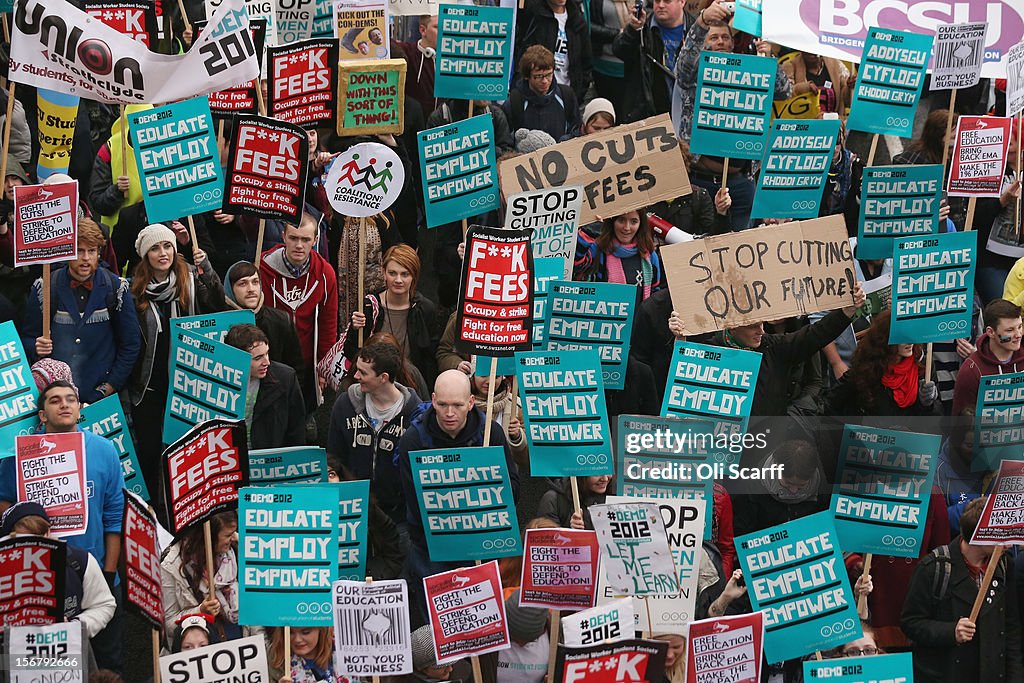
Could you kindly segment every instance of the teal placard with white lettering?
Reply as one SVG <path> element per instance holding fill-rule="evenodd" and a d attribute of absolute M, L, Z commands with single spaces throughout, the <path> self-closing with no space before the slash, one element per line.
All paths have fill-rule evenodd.
<path fill-rule="evenodd" d="M 148 219 L 152 224 L 221 208 L 223 201 L 223 176 L 208 98 L 203 96 L 128 115 L 129 128 Z"/>
<path fill-rule="evenodd" d="M 695 107 L 690 150 L 695 154 L 719 156 L 740 159 L 761 160 L 767 144 L 778 63 L 774 58 L 751 55 L 703 51 L 699 57 Z"/>
<path fill-rule="evenodd" d="M 417 136 L 427 224 L 431 228 L 485 213 L 499 207 L 499 187 L 494 144 L 493 121 L 490 114 L 485 114 L 420 132 Z"/>
<path fill-rule="evenodd" d="M 889 344 L 940 342 L 970 336 L 977 243 L 977 231 L 936 234 L 926 238 L 905 238 L 897 240 L 895 248 L 892 293 L 892 313 Z"/>
<path fill-rule="evenodd" d="M 851 108 L 847 122 L 847 129 L 879 134 L 912 137 L 916 106 L 920 98 L 931 53 L 933 36 L 871 27 L 868 32 L 854 90 Z"/>
<path fill-rule="evenodd" d="M 971 463 L 973 471 L 996 470 L 1002 460 L 1024 460 L 1024 372 L 980 376 L 975 416 L 973 457 Z"/>
<path fill-rule="evenodd" d="M 549 284 L 548 306 L 545 312 L 547 350 L 556 351 L 596 348 L 600 351 L 604 389 L 624 389 L 625 377 L 638 288 L 631 285 L 611 283 L 585 283 L 554 281 Z"/>
<path fill-rule="evenodd" d="M 170 387 L 164 417 L 163 438 L 164 444 L 172 444 L 197 424 L 216 418 L 244 420 L 251 361 L 250 353 L 184 330 L 174 330 L 171 335 L 171 350 L 169 368 Z"/>
<path fill-rule="evenodd" d="M 857 259 L 892 259 L 895 239 L 938 234 L 939 228 L 939 207 L 942 195 L 943 165 L 898 165 L 865 168 L 863 172 L 860 212 L 856 253 Z"/>
<path fill-rule="evenodd" d="M 175 318 L 171 320 L 172 329 L 182 329 L 223 343 L 228 331 L 232 326 L 243 324 L 255 325 L 255 315 L 254 311 L 246 309 L 242 310 L 227 311 L 211 314 Z"/>
<path fill-rule="evenodd" d="M 913 655 L 909 652 L 871 656 L 844 657 L 839 659 L 829 659 L 821 661 L 807 660 L 803 662 L 803 678 L 808 683 L 866 683 L 870 682 L 881 683 L 910 683 L 914 682 L 913 663 Z"/>
<path fill-rule="evenodd" d="M 279 487 L 246 487 L 239 490 L 238 531 L 238 623 L 242 625 L 291 626 L 328 626 L 333 622 L 330 606 L 332 584 L 339 578 L 335 554 L 338 540 L 337 509 L 337 488 L 327 484 Z"/>
<path fill-rule="evenodd" d="M 773 124 L 768 150 L 763 162 L 752 210 L 752 218 L 782 218 L 805 219 L 818 217 L 822 195 L 831 164 L 840 127 L 840 120 L 792 120 L 776 119 Z"/>
<path fill-rule="evenodd" d="M 732 23 L 733 30 L 747 33 L 752 36 L 762 36 L 762 0 L 736 0 L 735 5 L 735 12 Z"/>
<path fill-rule="evenodd" d="M 534 258 L 534 321 L 532 341 L 533 339 L 534 349 L 545 349 L 547 344 L 546 337 L 546 320 L 551 283 L 564 279 L 563 260 L 557 257 L 546 257 L 544 258 Z"/>
<path fill-rule="evenodd" d="M 714 446 L 714 422 L 709 420 L 684 419 L 630 415 L 618 415 L 615 491 L 618 495 L 653 498 L 700 499 L 706 503 L 705 520 L 711 520 L 713 512 L 713 490 L 715 477 L 724 477 L 728 455 L 717 451 Z M 711 539 L 713 525 L 705 524 L 704 540 Z M 737 453 L 732 462 L 739 459 Z"/>
<path fill-rule="evenodd" d="M 518 556 L 522 551 L 518 520 L 503 447 L 489 446 L 485 447 L 415 451 L 409 454 L 418 507 L 430 558 L 434 562 L 453 561 L 457 562 L 491 558 Z"/>
<path fill-rule="evenodd" d="M 840 462 L 830 506 L 842 549 L 846 552 L 873 553 L 901 557 L 919 557 L 922 551 L 921 546 L 941 440 L 941 436 L 850 425 L 845 425 L 840 450 Z"/>
<path fill-rule="evenodd" d="M 437 49 L 434 88 L 435 97 L 475 100 L 507 100 L 510 80 L 513 35 L 515 20 L 515 8 L 457 5 L 439 5 L 438 10 Z"/>
<path fill-rule="evenodd" d="M 366 576 L 368 533 L 368 515 L 370 484 L 369 480 L 354 480 L 334 483 L 330 485 L 337 489 L 339 501 L 338 518 L 338 579 L 364 581 Z"/>
<path fill-rule="evenodd" d="M 13 320 L 0 324 L 0 458 L 14 456 L 15 436 L 32 434 L 39 423 L 37 404 L 37 388 L 17 330 Z"/>
<path fill-rule="evenodd" d="M 612 449 L 599 353 L 595 348 L 571 351 L 541 351 L 516 354 L 515 360 L 530 460 L 530 470 L 532 476 L 593 476 L 614 474 Z"/>
<path fill-rule="evenodd" d="M 715 434 L 742 435 L 746 430 L 762 357 L 760 353 L 738 349 L 677 341 L 673 349 L 670 370 L 661 412 L 665 416 L 686 418 L 691 417 L 712 419 L 720 422 Z"/>
<path fill-rule="evenodd" d="M 79 426 L 109 440 L 117 451 L 124 478 L 125 488 L 146 500 L 150 500 L 150 494 L 140 469 L 139 462 L 135 447 L 119 397 L 115 394 L 104 398 L 97 402 L 81 408 Z"/>
<path fill-rule="evenodd" d="M 764 652 L 769 663 L 799 658 L 816 651 L 822 651 L 862 637 L 860 621 L 831 513 L 825 511 L 735 538 L 738 566 L 743 572 L 753 611 L 764 611 Z"/>
<path fill-rule="evenodd" d="M 326 451 L 318 447 L 300 446 L 253 450 L 249 450 L 249 482 L 255 485 L 272 485 L 302 483 L 328 483 Z"/>

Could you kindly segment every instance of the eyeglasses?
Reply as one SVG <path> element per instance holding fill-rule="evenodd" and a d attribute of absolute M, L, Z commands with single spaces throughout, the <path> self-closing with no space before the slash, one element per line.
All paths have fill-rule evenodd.
<path fill-rule="evenodd" d="M 541 82 L 551 80 L 554 76 L 554 71 L 544 73 L 540 74 L 535 73 L 530 75 L 530 81 L 536 81 Z"/>
<path fill-rule="evenodd" d="M 862 656 L 875 656 L 878 652 L 876 647 L 869 646 L 867 647 L 858 649 L 856 648 L 843 649 L 843 655 L 847 657 Z"/>

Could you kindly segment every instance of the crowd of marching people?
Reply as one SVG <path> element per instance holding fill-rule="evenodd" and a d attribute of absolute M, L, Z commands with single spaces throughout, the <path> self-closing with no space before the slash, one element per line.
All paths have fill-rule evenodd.
<path fill-rule="evenodd" d="M 13 120 L 0 213 L 0 322 L 14 320 L 38 389 L 40 433 L 78 430 L 82 408 L 116 394 L 124 408 L 156 516 L 167 526 L 162 442 L 174 318 L 241 310 L 254 312 L 255 325 L 233 326 L 224 341 L 252 356 L 244 416 L 250 450 L 319 444 L 327 451 L 330 481 L 370 480 L 367 575 L 408 581 L 415 672 L 395 681 L 473 680 L 470 661 L 437 664 L 421 579 L 459 565 L 430 560 L 409 461 L 415 450 L 491 445 L 503 449 L 522 528 L 594 529 L 589 507 L 616 493 L 616 475 L 578 478 L 579 508 L 569 480 L 532 477 L 524 421 L 511 376 L 479 376 L 475 359 L 455 350 L 455 311 L 466 238 L 458 222 L 425 233 L 416 133 L 466 117 L 468 102 L 434 97 L 437 16 L 414 18 L 411 41 L 392 41 L 392 55 L 407 60 L 405 133 L 399 135 L 341 137 L 329 129 L 309 130 L 309 179 L 301 221 L 267 221 L 257 259 L 258 219 L 217 210 L 156 224 L 148 220 L 137 173 L 120 174 L 124 151 L 116 108 L 82 99 L 68 174 L 52 174 L 44 182 L 79 182 L 77 258 L 52 270 L 46 297 L 39 267 L 14 267 L 13 188 L 36 183 L 37 115 L 34 89 L 17 87 L 15 106 L 0 105 Z M 979 239 L 972 333 L 935 346 L 926 365 L 923 345 L 889 343 L 890 313 L 859 311 L 870 281 L 892 275 L 892 259 L 857 260 L 854 306 L 691 336 L 669 294 L 661 245 L 760 227 L 751 215 L 759 165 L 688 153 L 701 50 L 776 56 L 775 101 L 816 93 L 822 117 L 846 118 L 856 65 L 775 45 L 732 29 L 732 2 L 706 1 L 526 0 L 518 11 L 512 87 L 507 101 L 475 103 L 492 118 L 499 157 L 511 157 L 671 111 L 693 193 L 579 226 L 572 279 L 637 286 L 625 388 L 605 392 L 609 416 L 659 414 L 677 339 L 757 352 L 760 362 L 751 415 L 774 429 L 767 447 L 742 454 L 745 465 L 782 468 L 783 476 L 744 487 L 715 482 L 709 540 L 701 547 L 697 619 L 752 610 L 733 538 L 829 509 L 838 445 L 821 436 L 829 422 L 886 416 L 894 428 L 942 436 L 921 551 L 915 558 L 844 555 L 853 592 L 866 597 L 862 638 L 824 654 L 829 658 L 911 651 L 918 682 L 1024 681 L 1020 623 L 1024 555 L 1003 555 L 978 619 L 968 618 L 993 548 L 970 544 L 993 472 L 972 469 L 975 407 L 982 376 L 1023 372 L 1024 244 L 1019 258 L 986 249 L 991 230 L 1022 219 L 1016 131 L 999 198 L 979 199 L 972 217 Z M 272 680 L 334 683 L 353 679 L 336 670 L 332 628 L 291 628 L 287 662 L 284 629 L 239 625 L 238 514 L 221 511 L 211 521 L 214 575 L 209 574 L 202 526 L 183 532 L 162 552 L 163 652 L 178 652 L 252 635 L 265 637 Z M 91 653 L 91 681 L 132 680 L 133 618 L 125 614 L 121 568 L 124 477 L 111 441 L 85 431 L 89 515 L 86 533 L 68 538 L 67 619 L 82 622 Z M 337 213 L 327 200 L 322 177 L 332 157 L 366 140 L 384 143 L 407 162 L 407 182 L 394 206 L 366 221 L 366 261 L 358 264 L 360 220 Z M 504 559 L 501 566 L 512 648 L 481 657 L 483 680 L 522 683 L 546 680 L 551 633 L 547 610 L 518 606 L 520 561 Z M 833 154 L 819 215 L 841 215 L 855 243 L 864 163 L 851 149 L 843 126 Z M 924 90 L 918 135 L 891 159 L 894 164 L 944 163 L 949 97 Z M 51 521 L 41 505 L 17 499 L 13 457 L 0 461 L 0 535 L 48 535 Z M 1003 114 L 1006 81 L 983 79 L 981 87 L 960 94 L 954 114 Z M 665 681 L 683 682 L 685 623 L 675 631 L 647 634 L 669 643 Z M 942 231 L 963 231 L 967 219 L 963 201 L 943 199 Z M 802 676 L 800 660 L 765 666 L 764 681 L 796 683 Z M 497 211 L 470 222 L 500 227 Z M 187 50 L 192 32 L 178 31 L 178 48 Z"/>

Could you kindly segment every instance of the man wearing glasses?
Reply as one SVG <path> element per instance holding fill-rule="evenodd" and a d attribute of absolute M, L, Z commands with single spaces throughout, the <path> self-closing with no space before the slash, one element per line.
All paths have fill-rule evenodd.
<path fill-rule="evenodd" d="M 555 82 L 555 61 L 553 53 L 542 45 L 533 45 L 525 51 L 520 59 L 519 66 L 521 78 L 510 91 L 509 96 L 503 107 L 509 122 L 510 130 L 514 132 L 523 128 L 530 130 L 543 130 L 558 142 L 571 137 L 581 124 L 577 102 L 573 89 Z"/>

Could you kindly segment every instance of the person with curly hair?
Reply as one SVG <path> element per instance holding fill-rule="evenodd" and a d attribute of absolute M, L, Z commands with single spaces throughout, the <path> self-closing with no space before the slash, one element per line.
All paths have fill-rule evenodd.
<path fill-rule="evenodd" d="M 849 371 L 843 375 L 838 384 L 825 398 L 823 411 L 825 415 L 844 416 L 868 415 L 877 416 L 919 416 L 936 414 L 938 407 L 938 390 L 935 382 L 924 376 L 924 348 L 918 344 L 889 344 L 891 311 L 887 310 L 875 316 L 867 332 L 858 344 Z"/>

